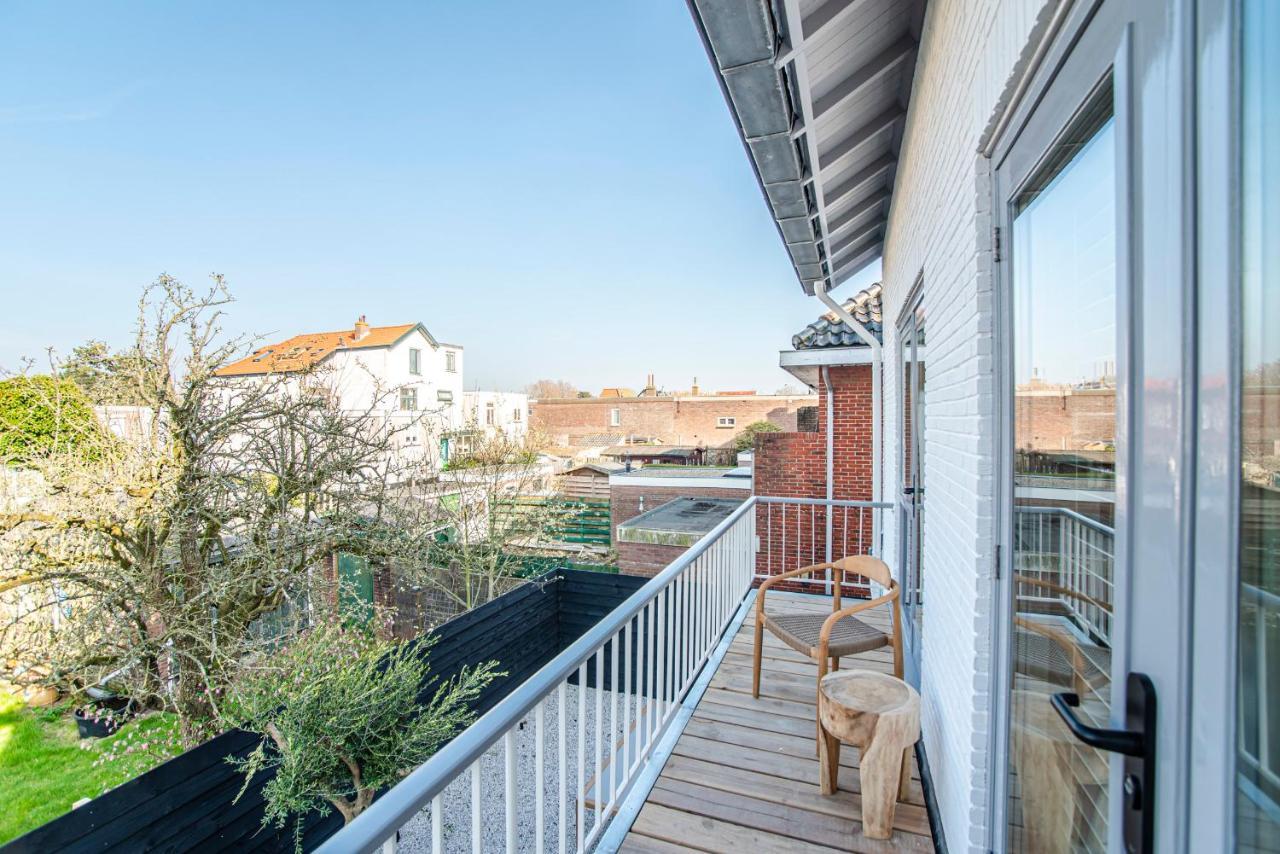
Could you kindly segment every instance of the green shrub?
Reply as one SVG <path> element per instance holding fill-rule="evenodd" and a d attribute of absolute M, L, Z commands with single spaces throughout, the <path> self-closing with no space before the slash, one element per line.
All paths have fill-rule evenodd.
<path fill-rule="evenodd" d="M 735 449 L 739 451 L 749 450 L 753 448 L 756 434 L 781 432 L 781 428 L 774 424 L 766 421 L 758 421 L 747 425 L 735 440 Z"/>
<path fill-rule="evenodd" d="M 259 770 L 275 769 L 275 776 L 265 785 L 265 823 L 280 827 L 292 816 L 298 834 L 304 814 L 334 805 L 348 823 L 371 803 L 377 791 L 398 782 L 404 774 L 423 762 L 475 717 L 470 705 L 497 673 L 493 661 L 463 671 L 455 678 L 436 685 L 430 700 L 420 705 L 419 694 L 429 686 L 429 642 L 383 641 L 364 630 L 324 624 L 297 637 L 291 644 L 243 671 L 234 681 L 223 710 L 227 723 L 270 738 L 244 759 L 228 758 L 245 776 L 245 788 Z"/>
<path fill-rule="evenodd" d="M 89 440 L 101 431 L 90 403 L 75 383 L 69 380 L 58 380 L 46 375 L 13 377 L 0 382 L 0 463 L 22 464 L 53 453 L 88 448 L 91 444 Z"/>

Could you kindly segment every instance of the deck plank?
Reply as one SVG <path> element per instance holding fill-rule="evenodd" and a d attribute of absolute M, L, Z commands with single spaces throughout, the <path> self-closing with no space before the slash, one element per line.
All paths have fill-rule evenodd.
<path fill-rule="evenodd" d="M 713 851 L 765 850 L 778 851 L 933 852 L 933 846 L 918 773 L 914 767 L 907 800 L 897 806 L 892 840 L 870 840 L 861 835 L 858 749 L 846 745 L 842 751 L 837 794 L 821 796 L 818 786 L 818 763 L 814 746 L 817 667 L 812 661 L 766 633 L 762 658 L 763 672 L 761 698 L 751 697 L 754 628 L 749 615 L 734 637 L 622 846 L 623 851 L 662 853 L 679 849 Z M 830 613 L 830 601 L 812 597 L 769 594 L 768 609 Z M 842 667 L 892 672 L 892 652 L 886 649 L 842 659 Z M 888 629 L 888 613 L 879 608 L 864 616 L 876 628 Z"/>
<path fill-rule="evenodd" d="M 632 829 L 632 833 L 673 843 L 708 852 L 766 851 L 787 854 L 794 852 L 835 852 L 840 850 L 755 829 L 742 825 L 667 807 L 649 800 L 643 807 Z"/>

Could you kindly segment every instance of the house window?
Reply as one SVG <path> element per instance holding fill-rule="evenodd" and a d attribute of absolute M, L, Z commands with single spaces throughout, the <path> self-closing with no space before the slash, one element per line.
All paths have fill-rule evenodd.
<path fill-rule="evenodd" d="M 421 350 L 414 348 L 408 350 L 409 356 L 409 372 L 413 375 L 421 375 Z"/>
<path fill-rule="evenodd" d="M 447 372 L 456 372 L 456 353 L 453 351 L 446 351 L 445 356 L 445 368 Z"/>
<path fill-rule="evenodd" d="M 518 422 L 522 421 L 523 414 L 520 408 L 513 409 L 512 418 L 514 422 Z"/>
<path fill-rule="evenodd" d="M 612 408 L 610 411 L 610 426 L 619 426 L 620 422 L 620 409 L 616 408 Z"/>
<path fill-rule="evenodd" d="M 405 411 L 415 411 L 418 409 L 417 388 L 401 388 L 399 398 L 400 410 Z"/>
<path fill-rule="evenodd" d="M 717 428 L 732 428 L 736 426 L 736 417 L 726 417 L 722 416 L 717 419 Z"/>
<path fill-rule="evenodd" d="M 495 405 L 491 402 L 486 404 L 485 421 L 486 425 L 493 425 L 495 422 Z"/>
<path fill-rule="evenodd" d="M 437 390 L 437 401 L 443 403 L 451 403 L 453 400 L 453 394 L 451 390 Z"/>

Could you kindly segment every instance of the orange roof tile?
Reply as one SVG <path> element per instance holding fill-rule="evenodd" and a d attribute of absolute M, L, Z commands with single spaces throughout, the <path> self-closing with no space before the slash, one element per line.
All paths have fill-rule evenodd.
<path fill-rule="evenodd" d="M 366 336 L 357 340 L 353 329 L 330 332 L 301 334 L 277 343 L 261 347 L 246 357 L 226 365 L 215 372 L 219 376 L 241 376 L 271 373 L 285 373 L 305 370 L 316 365 L 334 351 L 340 349 L 364 349 L 390 346 L 419 325 L 412 323 L 392 326 L 368 327 Z"/>

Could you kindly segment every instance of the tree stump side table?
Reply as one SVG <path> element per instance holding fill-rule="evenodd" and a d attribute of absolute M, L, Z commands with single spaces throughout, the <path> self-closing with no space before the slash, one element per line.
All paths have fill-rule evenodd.
<path fill-rule="evenodd" d="M 920 701 L 918 693 L 903 681 L 887 674 L 864 670 L 846 670 L 828 674 L 820 682 L 819 717 L 822 733 L 819 739 L 820 785 L 823 795 L 832 794 L 837 790 L 840 744 L 845 742 L 861 748 L 859 764 L 863 831 L 868 838 L 885 839 L 891 838 L 896 802 L 905 798 L 910 781 L 912 749 L 920 734 Z"/>

